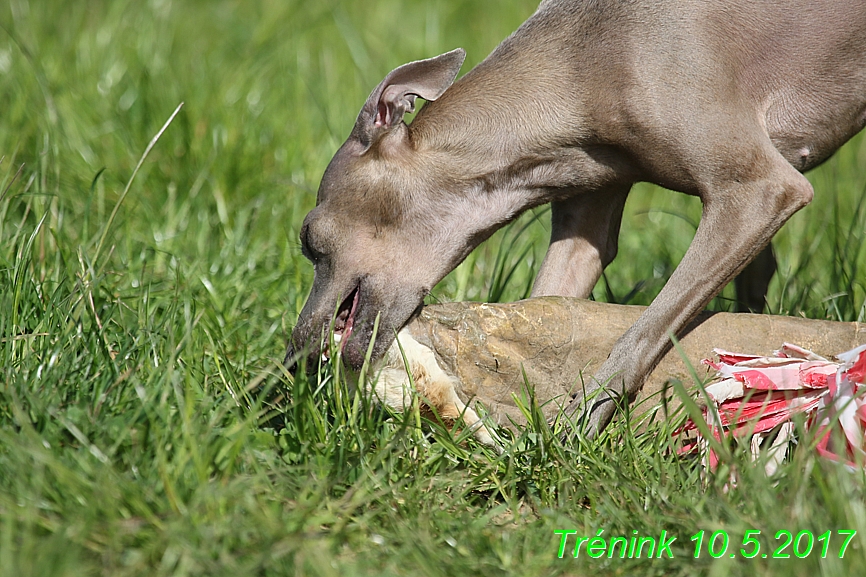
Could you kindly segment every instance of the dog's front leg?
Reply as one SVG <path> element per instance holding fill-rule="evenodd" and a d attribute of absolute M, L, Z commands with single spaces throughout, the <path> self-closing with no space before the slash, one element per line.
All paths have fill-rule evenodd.
<path fill-rule="evenodd" d="M 532 290 L 532 296 L 570 296 L 582 298 L 588 298 L 604 269 L 617 254 L 618 238 L 624 205 L 631 184 L 611 187 L 598 191 L 582 193 L 566 200 L 551 203 L 551 234 L 550 245 Z"/>
<path fill-rule="evenodd" d="M 605 427 L 613 415 L 615 400 L 624 397 L 632 398 L 671 345 L 670 335 L 679 333 L 739 271 L 753 259 L 792 214 L 810 202 L 813 194 L 812 187 L 802 174 L 798 173 L 766 140 L 761 147 L 742 157 L 753 159 L 751 165 L 729 170 L 735 177 L 726 181 L 703 183 L 703 216 L 695 236 L 685 256 L 659 295 L 638 320 L 617 342 L 607 360 L 587 385 L 587 396 L 591 401 L 585 405 L 582 398 L 574 398 L 565 411 L 569 416 L 581 412 L 580 422 L 585 422 L 587 435 L 592 438 Z M 600 387 L 604 389 L 593 398 Z"/>

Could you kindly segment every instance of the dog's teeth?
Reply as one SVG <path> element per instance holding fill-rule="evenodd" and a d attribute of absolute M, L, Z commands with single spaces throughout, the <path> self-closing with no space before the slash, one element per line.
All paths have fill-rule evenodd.
<path fill-rule="evenodd" d="M 342 334 L 338 333 L 334 333 L 333 338 L 335 343 L 338 344 L 340 343 L 342 338 Z"/>

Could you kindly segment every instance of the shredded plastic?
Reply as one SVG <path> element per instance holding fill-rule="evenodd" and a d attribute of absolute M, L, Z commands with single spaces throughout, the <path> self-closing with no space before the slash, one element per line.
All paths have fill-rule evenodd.
<path fill-rule="evenodd" d="M 762 450 L 767 452 L 766 471 L 772 475 L 783 460 L 794 437 L 794 415 L 801 414 L 807 431 L 815 431 L 816 451 L 823 456 L 853 466 L 866 463 L 866 344 L 836 356 L 836 363 L 798 346 L 786 342 L 772 357 L 737 353 L 714 349 L 719 361 L 707 360 L 702 361 L 717 371 L 717 378 L 705 388 L 710 403 L 702 409 L 707 428 L 700 427 L 690 418 L 678 432 L 695 432 L 696 438 L 684 445 L 681 452 L 699 451 L 704 455 L 711 470 L 716 470 L 720 457 L 700 431 L 707 429 L 718 442 L 731 435 L 737 437 L 750 436 L 750 448 L 755 459 Z"/>

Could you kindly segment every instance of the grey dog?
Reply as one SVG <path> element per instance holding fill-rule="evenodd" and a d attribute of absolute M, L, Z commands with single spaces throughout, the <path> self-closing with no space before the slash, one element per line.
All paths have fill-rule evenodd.
<path fill-rule="evenodd" d="M 607 264 L 614 258 L 624 202 L 633 183 L 646 181 L 701 198 L 704 213 L 690 248 L 656 300 L 621 338 L 588 387 L 605 389 L 589 406 L 574 398 L 567 412 L 581 411 L 591 435 L 605 426 L 613 415 L 613 398 L 633 395 L 670 345 L 669 334 L 680 332 L 715 295 L 759 254 L 789 217 L 812 200 L 813 188 L 801 173 L 819 164 L 866 125 L 866 0 L 545 0 L 532 17 L 459 81 L 453 82 L 465 57 L 461 49 L 394 69 L 369 96 L 346 143 L 336 152 L 321 181 L 316 207 L 306 216 L 300 235 L 303 251 L 316 268 L 313 287 L 291 337 L 287 358 L 322 352 L 320 338 L 334 316 L 345 361 L 358 368 L 363 362 L 379 317 L 372 357 L 381 358 L 433 286 L 491 234 L 529 208 L 552 203 L 552 231 L 549 249 L 534 285 L 533 294 L 587 297 Z M 409 126 L 402 119 L 420 97 L 428 102 Z"/>

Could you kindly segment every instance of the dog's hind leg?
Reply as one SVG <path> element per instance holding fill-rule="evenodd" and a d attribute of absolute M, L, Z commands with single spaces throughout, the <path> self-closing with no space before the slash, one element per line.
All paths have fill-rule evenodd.
<path fill-rule="evenodd" d="M 736 299 L 736 311 L 743 312 L 762 313 L 766 304 L 766 296 L 769 285 L 777 268 L 777 264 L 771 244 L 768 244 L 758 255 L 735 279 Z"/>

